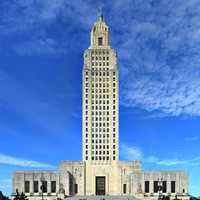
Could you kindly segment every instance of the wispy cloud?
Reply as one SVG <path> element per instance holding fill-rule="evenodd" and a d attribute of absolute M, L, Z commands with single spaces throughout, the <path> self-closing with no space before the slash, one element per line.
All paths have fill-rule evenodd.
<path fill-rule="evenodd" d="M 58 0 L 46 0 L 42 1 L 38 0 L 24 0 L 20 1 L 11 2 L 8 1 L 1 3 L 0 24 L 0 33 L 2 40 L 2 44 L 5 41 L 2 39 L 14 38 L 17 36 L 18 40 L 13 40 L 12 44 L 10 44 L 10 50 L 13 50 L 20 54 L 29 54 L 34 55 L 38 54 L 41 55 L 45 54 L 50 55 L 52 54 L 57 55 L 65 53 L 74 46 L 79 45 L 79 43 L 75 43 L 78 37 L 80 42 L 82 32 L 87 29 L 87 30 L 96 17 L 97 9 L 93 3 L 85 2 L 81 0 L 72 1 Z M 67 40 L 66 35 L 70 34 L 71 36 L 70 40 Z M 80 29 L 82 30 L 80 33 Z"/>
<path fill-rule="evenodd" d="M 191 159 L 167 159 L 163 160 L 153 156 L 149 156 L 151 157 L 144 158 L 143 161 L 143 162 L 153 164 L 167 166 L 185 165 L 195 166 L 199 166 L 200 164 L 200 157 L 198 157 Z"/>
<path fill-rule="evenodd" d="M 200 166 L 200 156 L 192 158 L 193 159 L 181 159 L 177 158 L 167 159 L 161 159 L 156 156 L 152 155 L 144 155 L 144 154 L 140 148 L 136 146 L 130 146 L 126 144 L 122 144 L 124 145 L 121 145 L 121 149 L 122 157 L 127 160 L 135 160 L 140 159 L 145 163 L 158 165 L 167 166 L 187 165 L 194 166 Z"/>
<path fill-rule="evenodd" d="M 124 144 L 120 144 L 122 145 L 120 146 L 122 155 L 125 159 L 129 160 L 133 159 L 131 160 L 137 160 L 142 158 L 143 157 L 143 153 L 142 153 L 141 149 L 135 146 L 131 146 L 131 147 L 126 144 L 122 143 Z"/>
<path fill-rule="evenodd" d="M 184 140 L 189 142 L 198 141 L 200 140 L 199 136 L 194 136 L 192 137 L 185 137 Z"/>
<path fill-rule="evenodd" d="M 0 153 L 0 164 L 3 164 L 17 166 L 25 167 L 40 168 L 54 168 L 56 167 L 48 164 L 35 161 L 29 160 L 24 159 L 10 156 L 9 155 L 5 155 Z"/>
<path fill-rule="evenodd" d="M 151 1 L 146 1 L 142 3 L 140 0 L 133 2 L 127 0 L 123 2 L 123 9 L 120 10 L 120 15 L 124 15 L 124 17 L 119 17 L 119 26 L 115 27 L 123 30 L 118 36 L 118 46 L 120 51 L 119 55 L 121 66 L 126 68 L 124 75 L 127 81 L 123 83 L 123 90 L 122 105 L 130 107 L 138 107 L 156 115 L 157 112 L 159 117 L 184 115 L 191 116 L 200 116 L 200 82 L 199 78 L 200 72 L 200 52 L 200 48 L 198 44 L 200 41 L 200 12 L 199 1 L 192 0 L 183 4 L 178 0 L 152 3 Z M 119 12 L 121 1 L 117 1 L 115 8 Z"/>
<path fill-rule="evenodd" d="M 114 0 L 112 1 L 102 1 L 105 11 L 109 10 L 107 17 L 112 32 L 113 46 L 119 51 L 119 62 L 122 78 L 127 80 L 122 83 L 122 93 L 121 104 L 130 107 L 137 107 L 154 114 L 153 117 L 177 116 L 181 115 L 188 116 L 200 116 L 200 52 L 200 12 L 200 2 L 197 0 L 191 0 L 183 3 L 179 0 L 170 1 L 170 0 L 155 2 L 148 0 L 144 2 L 140 0 L 133 1 L 129 0 Z M 93 23 L 96 17 L 98 7 L 101 3 L 79 0 L 72 1 L 56 0 L 46 0 L 42 1 L 38 0 L 24 0 L 11 3 L 5 0 L 1 5 L 0 22 L 0 35 L 1 33 L 3 52 L 7 44 L 8 38 L 13 42 L 8 47 L 20 54 L 57 54 L 66 53 L 73 48 L 80 49 L 80 45 L 84 42 Z M 17 36 L 17 40 L 13 39 Z"/>
<path fill-rule="evenodd" d="M 11 189 L 12 181 L 11 179 L 0 179 L 0 191 L 6 191 Z"/>

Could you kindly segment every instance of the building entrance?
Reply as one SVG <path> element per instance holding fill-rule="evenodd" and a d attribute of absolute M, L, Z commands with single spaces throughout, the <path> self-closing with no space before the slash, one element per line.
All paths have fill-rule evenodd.
<path fill-rule="evenodd" d="M 105 195 L 105 183 L 106 179 L 105 176 L 97 176 L 96 179 L 96 195 Z"/>

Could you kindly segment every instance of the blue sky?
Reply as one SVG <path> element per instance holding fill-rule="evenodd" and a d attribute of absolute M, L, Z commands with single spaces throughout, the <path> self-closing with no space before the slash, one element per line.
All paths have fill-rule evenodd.
<path fill-rule="evenodd" d="M 190 194 L 200 196 L 200 180 L 199 176 L 200 166 L 200 74 L 200 0 L 162 0 L 112 0 L 106 1 L 76 0 L 72 1 L 62 0 L 0 0 L 0 6 L 0 161 L 0 190 L 9 195 L 11 191 L 11 176 L 14 170 L 29 169 L 55 169 L 61 159 L 72 160 L 81 159 L 81 77 L 83 62 L 83 52 L 89 45 L 89 33 L 96 18 L 98 8 L 102 7 L 107 22 L 111 30 L 111 41 L 113 48 L 117 49 L 120 75 L 120 159 L 142 159 L 145 170 L 172 170 L 176 169 L 185 170 L 190 173 Z"/>

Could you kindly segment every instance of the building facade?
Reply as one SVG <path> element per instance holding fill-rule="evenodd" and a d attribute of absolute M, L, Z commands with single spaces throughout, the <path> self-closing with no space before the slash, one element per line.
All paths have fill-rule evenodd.
<path fill-rule="evenodd" d="M 188 199 L 188 176 L 186 172 L 182 171 L 143 171 L 141 162 L 137 160 L 133 161 L 120 161 L 119 158 L 119 99 L 119 84 L 117 60 L 117 55 L 115 50 L 111 48 L 109 40 L 109 29 L 104 20 L 103 16 L 99 16 L 92 29 L 90 47 L 84 53 L 83 79 L 82 116 L 82 133 L 83 137 L 82 146 L 82 161 L 61 161 L 58 170 L 54 171 L 16 171 L 13 176 L 13 196 L 17 188 L 18 192 L 23 192 L 32 200 L 39 199 L 43 196 L 46 200 L 61 199 L 73 196 L 125 196 L 134 197 L 142 199 L 157 199 L 161 192 L 166 195 L 170 195 L 174 198 L 176 196 L 181 199 Z"/>

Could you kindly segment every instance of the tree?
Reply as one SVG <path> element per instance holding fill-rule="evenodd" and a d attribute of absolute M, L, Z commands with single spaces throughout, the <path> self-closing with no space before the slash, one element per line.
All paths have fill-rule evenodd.
<path fill-rule="evenodd" d="M 176 195 L 174 200 L 181 200 L 179 199 L 178 199 L 177 195 Z"/>
<path fill-rule="evenodd" d="M 0 200 L 10 200 L 8 197 L 4 196 L 2 192 L 0 190 Z"/>
<path fill-rule="evenodd" d="M 170 200 L 170 196 L 168 194 L 167 196 L 163 195 L 162 200 Z"/>
<path fill-rule="evenodd" d="M 21 195 L 17 189 L 16 192 L 16 193 L 13 199 L 14 200 L 28 200 L 27 196 L 22 192 Z M 1 199 L 0 198 L 0 200 L 1 200 Z"/>
<path fill-rule="evenodd" d="M 22 192 L 20 196 L 20 200 L 28 200 L 27 196 Z"/>
<path fill-rule="evenodd" d="M 14 196 L 13 200 L 20 200 L 20 195 L 18 189 L 16 189 L 16 194 Z"/>

